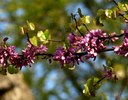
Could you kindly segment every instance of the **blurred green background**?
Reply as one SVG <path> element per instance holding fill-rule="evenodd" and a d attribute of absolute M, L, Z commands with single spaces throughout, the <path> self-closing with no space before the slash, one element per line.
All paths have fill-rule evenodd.
<path fill-rule="evenodd" d="M 50 63 L 46 60 L 40 60 L 33 64 L 31 68 L 27 67 L 23 67 L 22 71 L 24 74 L 24 78 L 26 82 L 31 89 L 36 100 L 128 100 L 128 90 L 127 86 L 128 82 L 128 75 L 127 73 L 128 69 L 128 65 L 127 58 L 121 57 L 110 52 L 108 53 L 103 53 L 98 56 L 95 62 L 91 60 L 87 61 L 76 66 L 75 70 L 71 71 L 66 69 L 62 69 L 58 63 L 54 62 Z M 42 30 L 49 29 L 50 32 L 53 39 L 58 40 L 62 39 L 62 38 L 67 36 L 72 31 L 70 27 L 72 20 L 70 16 L 71 13 L 76 13 L 78 8 L 82 8 L 81 9 L 84 15 L 96 16 L 97 9 L 106 9 L 111 7 L 115 4 L 106 0 L 0 0 L 0 33 L 1 37 L 9 37 L 8 44 L 12 44 L 16 46 L 18 51 L 25 47 L 27 41 L 26 36 L 21 35 L 20 26 L 25 25 L 27 20 L 35 24 L 37 30 Z M 101 87 L 95 97 L 86 97 L 82 92 L 84 88 L 84 84 L 89 77 L 94 76 L 101 78 L 102 75 L 103 65 L 106 59 L 112 59 L 113 63 L 113 67 L 114 67 L 120 76 L 118 82 L 110 81 L 104 81 Z M 120 29 L 125 26 L 119 21 L 108 20 L 104 22 L 106 24 L 102 28 L 109 33 L 116 31 L 116 32 L 120 32 Z M 51 43 L 46 46 L 49 48 L 49 52 L 54 52 L 58 45 L 62 45 L 57 43 Z M 90 24 L 89 28 L 96 27 L 96 26 Z M 122 2 L 128 2 L 127 0 L 119 0 Z M 122 99 L 116 99 L 120 97 Z"/>

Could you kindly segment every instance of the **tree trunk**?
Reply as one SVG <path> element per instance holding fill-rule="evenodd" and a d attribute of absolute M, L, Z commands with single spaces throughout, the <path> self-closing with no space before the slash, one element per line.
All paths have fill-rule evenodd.
<path fill-rule="evenodd" d="M 0 100 L 34 100 L 34 98 L 30 89 L 28 88 L 23 79 L 23 75 L 21 73 L 15 74 L 11 74 L 7 73 L 7 75 L 0 75 Z"/>

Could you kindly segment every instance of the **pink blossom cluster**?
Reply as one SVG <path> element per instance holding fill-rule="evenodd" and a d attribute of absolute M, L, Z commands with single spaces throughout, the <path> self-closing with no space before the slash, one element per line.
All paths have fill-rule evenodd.
<path fill-rule="evenodd" d="M 15 46 L 4 47 L 0 46 L 0 52 L 1 50 L 0 55 L 0 64 L 4 67 L 5 67 L 9 64 L 13 65 L 19 68 L 22 68 L 22 66 L 30 66 L 32 62 L 33 63 L 34 63 L 34 59 L 35 59 L 37 53 L 43 54 L 44 53 L 48 50 L 47 49 L 46 47 L 42 45 L 38 46 L 35 46 L 30 43 L 28 43 L 26 48 L 22 50 L 22 54 L 18 54 L 15 50 Z"/>
<path fill-rule="evenodd" d="M 115 53 L 119 55 L 124 55 L 122 56 L 128 57 L 128 21 L 126 24 L 126 28 L 125 28 L 123 33 L 124 35 L 124 39 L 122 44 L 118 46 L 113 46 L 114 50 Z"/>
<path fill-rule="evenodd" d="M 45 54 L 45 53 L 47 50 L 48 49 L 44 46 L 43 45 L 37 46 L 32 45 L 29 41 L 27 44 L 27 48 L 23 49 L 21 54 L 18 54 L 15 50 L 15 46 L 11 46 L 5 47 L 0 46 L 0 64 L 5 67 L 9 64 L 13 65 L 19 68 L 22 68 L 22 66 L 31 66 L 32 63 L 34 63 L 34 61 L 37 55 L 39 55 L 51 57 L 53 58 L 53 60 L 57 61 L 63 66 L 68 65 L 71 67 L 73 67 L 75 63 L 79 64 L 80 61 L 83 62 L 83 59 L 87 59 L 92 58 L 95 60 L 98 53 L 102 52 L 106 50 L 107 50 L 107 45 L 106 47 L 105 43 L 107 40 L 111 40 L 113 42 L 118 39 L 118 35 L 117 37 L 116 33 L 112 33 L 109 35 L 106 34 L 103 30 L 97 29 L 96 30 L 92 30 L 87 32 L 84 36 L 79 36 L 79 35 L 74 33 L 70 33 L 68 37 L 69 42 L 69 46 L 66 48 L 62 47 L 58 47 L 54 53 L 52 54 Z M 127 56 L 128 56 L 128 36 L 125 29 L 125 36 L 123 44 L 119 46 L 114 46 L 112 47 L 114 48 L 109 50 L 114 50 L 117 54 L 121 54 Z"/>
<path fill-rule="evenodd" d="M 86 33 L 84 37 L 80 36 L 82 37 L 80 37 L 76 35 L 69 34 L 69 38 L 68 36 L 70 42 L 70 46 L 74 48 L 75 50 L 79 51 L 83 51 L 87 53 L 86 59 L 87 58 L 94 58 L 96 57 L 98 52 L 105 49 L 107 47 L 103 44 L 105 40 L 105 39 L 107 36 L 105 32 L 99 29 L 95 30 L 92 30 Z M 74 40 L 71 39 L 75 38 L 74 39 Z"/>
<path fill-rule="evenodd" d="M 128 38 L 125 37 L 124 40 L 123 44 L 122 44 L 118 46 L 113 46 L 114 50 L 115 53 L 119 55 L 125 55 L 123 56 L 128 57 Z"/>
<path fill-rule="evenodd" d="M 102 51 L 106 49 L 106 46 L 104 45 L 105 39 L 106 41 L 107 34 L 103 31 L 99 29 L 95 30 L 92 30 L 86 33 L 84 37 L 82 36 L 76 35 L 78 34 L 72 34 L 74 33 L 69 34 L 68 38 L 69 40 L 69 47 L 66 49 L 65 49 L 61 47 L 59 47 L 53 55 L 53 59 L 61 63 L 62 67 L 65 63 L 66 64 L 74 66 L 75 62 L 82 61 L 82 57 L 85 57 L 86 59 L 93 58 L 95 59 L 98 53 L 98 52 Z"/>
<path fill-rule="evenodd" d="M 62 47 L 59 47 L 53 55 L 53 58 L 54 60 L 59 62 L 62 66 L 62 67 L 66 64 L 70 65 L 71 67 L 74 66 L 75 60 L 78 60 L 76 59 L 75 59 L 75 55 L 73 55 L 74 50 L 72 49 L 67 49 L 67 50 Z"/>
<path fill-rule="evenodd" d="M 104 69 L 104 75 L 106 78 L 107 79 L 112 79 L 113 71 L 111 69 L 105 68 Z"/>
<path fill-rule="evenodd" d="M 104 44 L 105 40 L 105 39 L 107 36 L 107 35 L 104 31 L 100 30 L 96 29 L 98 30 L 92 30 L 88 32 L 82 40 L 81 43 L 82 48 L 83 46 L 83 50 L 87 52 L 87 58 L 95 58 L 97 55 L 97 53 L 107 48 L 106 47 Z"/>

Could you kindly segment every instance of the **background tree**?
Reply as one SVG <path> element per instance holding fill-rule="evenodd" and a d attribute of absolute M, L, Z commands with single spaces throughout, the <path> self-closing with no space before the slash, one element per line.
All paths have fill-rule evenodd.
<path fill-rule="evenodd" d="M 32 68 L 24 68 L 22 69 L 24 73 L 24 77 L 27 83 L 31 88 L 36 99 L 40 100 L 44 99 L 49 100 L 72 100 L 76 99 L 80 100 L 84 100 L 85 98 L 90 99 L 98 100 L 103 98 L 105 99 L 116 98 L 120 98 L 123 92 L 122 98 L 127 98 L 127 90 L 126 86 L 127 74 L 127 58 L 119 56 L 114 55 L 110 52 L 111 53 L 101 53 L 98 57 L 95 62 L 90 60 L 85 63 L 80 63 L 80 65 L 76 66 L 75 70 L 71 71 L 67 69 L 61 69 L 59 64 L 55 62 L 50 63 L 46 60 L 41 60 L 35 64 L 32 65 Z M 35 32 L 31 32 L 28 34 L 34 34 L 38 30 L 46 31 L 44 30 L 48 29 L 51 34 L 51 39 L 58 41 L 63 41 L 67 36 L 70 32 L 74 31 L 74 27 L 70 24 L 72 21 L 70 13 L 76 13 L 78 8 L 82 8 L 82 13 L 91 15 L 95 16 L 98 9 L 105 9 L 115 4 L 109 2 L 106 0 L 102 1 L 98 0 L 81 0 L 77 1 L 71 0 L 42 0 L 44 1 L 38 0 L 21 0 L 23 1 L 15 0 L 2 0 L 0 6 L 1 4 L 1 16 L 0 20 L 1 30 L 1 37 L 9 36 L 7 43 L 12 44 L 18 47 L 17 51 L 19 51 L 26 45 L 27 37 L 20 34 L 20 26 L 26 25 L 26 21 L 34 22 L 36 28 Z M 115 69 L 120 77 L 117 83 L 110 81 L 105 82 L 101 88 L 98 92 L 99 92 L 95 98 L 87 97 L 82 93 L 83 89 L 83 85 L 88 78 L 92 76 L 101 77 L 102 75 L 103 64 L 104 64 L 106 59 L 112 60 L 112 65 Z M 124 27 L 124 24 L 119 20 L 114 21 L 110 19 L 103 22 L 106 24 L 102 27 L 106 32 L 110 33 L 115 31 L 120 33 L 120 29 Z M 48 53 L 49 52 L 53 52 L 60 45 L 64 44 L 61 42 L 55 42 L 51 41 L 47 44 L 46 44 L 49 49 Z M 95 25 L 86 25 L 90 30 L 94 28 L 95 29 L 99 27 Z M 86 30 L 81 29 L 84 33 Z M 116 44 L 120 44 L 119 40 Z M 114 84 L 115 88 L 112 88 Z M 118 93 L 115 91 L 121 91 Z M 125 0 L 123 1 L 121 2 L 126 2 Z M 71 26 L 72 28 L 68 27 Z"/>
<path fill-rule="evenodd" d="M 24 74 L 20 73 L 14 75 L 7 73 L 7 75 L 0 75 L 0 81 L 1 79 L 0 86 L 0 100 L 16 100 L 14 99 L 19 100 L 28 100 L 29 97 L 29 100 L 34 100 L 34 99 L 33 95 L 31 91 L 25 83 L 23 79 L 23 75 Z"/>

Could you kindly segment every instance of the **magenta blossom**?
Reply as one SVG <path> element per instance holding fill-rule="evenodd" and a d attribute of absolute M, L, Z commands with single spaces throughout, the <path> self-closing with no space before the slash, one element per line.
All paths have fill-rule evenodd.
<path fill-rule="evenodd" d="M 114 50 L 115 53 L 119 55 L 124 55 L 122 56 L 128 57 L 128 22 L 126 22 L 126 28 L 124 30 L 124 40 L 122 44 L 118 46 L 113 46 Z"/>
<path fill-rule="evenodd" d="M 65 50 L 64 48 L 60 47 L 55 51 L 54 55 L 53 53 L 53 58 L 56 62 L 57 60 L 63 67 L 66 63 L 67 64 L 71 67 L 73 67 L 75 62 L 75 56 L 71 53 L 73 53 L 72 49 L 69 49 Z"/>
<path fill-rule="evenodd" d="M 22 50 L 22 54 L 21 55 L 16 52 L 15 51 L 15 46 L 3 47 L 0 46 L 0 52 L 1 50 L 0 55 L 0 64 L 5 67 L 8 65 L 6 64 L 10 64 L 20 68 L 22 68 L 22 66 L 28 66 L 29 64 L 29 67 L 31 63 L 34 63 L 34 60 L 36 56 L 36 54 L 42 54 L 46 52 L 47 50 L 47 48 L 46 47 L 42 45 L 38 46 L 35 46 L 30 43 L 28 43 L 27 48 L 26 48 Z"/>
<path fill-rule="evenodd" d="M 114 50 L 115 53 L 119 55 L 125 55 L 123 56 L 128 57 L 128 38 L 125 37 L 123 44 L 122 44 L 119 46 L 113 46 Z"/>
<path fill-rule="evenodd" d="M 96 58 L 98 52 L 102 51 L 102 50 L 106 49 L 106 46 L 104 46 L 104 43 L 107 36 L 105 32 L 99 29 L 95 30 L 92 30 L 86 33 L 84 37 L 76 35 L 77 34 L 69 34 L 68 38 L 70 43 L 70 48 L 73 48 L 76 52 L 83 51 L 81 52 L 85 52 L 87 53 L 85 57 L 88 59 L 91 58 Z"/>
<path fill-rule="evenodd" d="M 105 66 L 104 71 L 104 76 L 108 79 L 112 79 L 112 75 L 113 75 L 112 69 L 106 68 Z"/>

